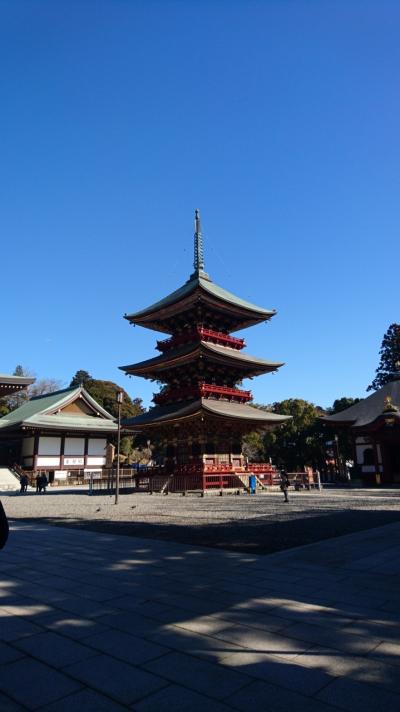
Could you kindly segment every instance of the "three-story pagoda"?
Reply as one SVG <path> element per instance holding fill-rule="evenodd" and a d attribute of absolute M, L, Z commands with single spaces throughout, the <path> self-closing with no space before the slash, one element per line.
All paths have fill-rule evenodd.
<path fill-rule="evenodd" d="M 277 311 L 263 309 L 239 298 L 214 283 L 204 269 L 203 247 L 199 211 L 195 211 L 194 272 L 183 286 L 160 301 L 141 311 L 124 315 L 130 323 L 168 334 L 168 338 L 156 342 L 159 355 L 145 361 L 121 367 L 126 374 L 142 377 L 161 384 L 161 390 L 153 398 L 154 406 L 146 413 L 124 421 L 124 426 L 146 434 L 158 447 L 161 457 L 163 472 L 177 476 L 234 475 L 246 472 L 247 466 L 242 451 L 242 436 L 250 431 L 274 427 L 286 421 L 289 417 L 263 411 L 249 404 L 253 395 L 241 386 L 242 380 L 277 370 L 283 364 L 254 357 L 243 351 L 245 344 L 244 339 L 235 337 L 231 333 L 271 319 Z M 232 480 L 229 484 L 225 477 L 224 486 L 238 486 Z"/>

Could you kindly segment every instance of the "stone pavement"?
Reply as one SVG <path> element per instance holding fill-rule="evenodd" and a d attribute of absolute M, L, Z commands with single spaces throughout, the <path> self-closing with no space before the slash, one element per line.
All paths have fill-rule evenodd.
<path fill-rule="evenodd" d="M 400 558 L 400 524 L 389 525 L 268 556 L 255 556 L 172 543 L 19 522 L 13 524 L 8 545 L 0 553 L 0 712 L 21 710 L 111 712 L 130 709 L 140 712 L 205 711 L 333 712 L 338 710 L 399 712 L 400 708 L 400 611 L 399 602 Z"/>

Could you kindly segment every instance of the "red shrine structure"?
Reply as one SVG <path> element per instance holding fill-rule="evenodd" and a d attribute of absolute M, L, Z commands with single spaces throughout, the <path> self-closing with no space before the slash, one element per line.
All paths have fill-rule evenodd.
<path fill-rule="evenodd" d="M 250 431 L 274 427 L 286 421 L 288 417 L 264 411 L 250 405 L 252 394 L 241 386 L 242 379 L 276 371 L 283 364 L 258 358 L 244 352 L 245 340 L 231 335 L 237 331 L 268 320 L 276 314 L 275 310 L 266 310 L 245 301 L 215 284 L 204 270 L 203 247 L 199 211 L 195 210 L 194 271 L 185 284 L 162 300 L 138 312 L 124 315 L 130 323 L 167 334 L 168 338 L 156 342 L 159 355 L 142 362 L 120 367 L 128 375 L 139 376 L 161 384 L 161 390 L 153 397 L 154 405 L 147 413 L 123 421 L 124 427 L 146 434 L 158 446 L 159 458 L 158 474 L 168 479 L 170 490 L 240 488 L 248 485 L 250 474 L 272 478 L 274 469 L 270 464 L 248 464 L 242 452 L 242 436 Z"/>

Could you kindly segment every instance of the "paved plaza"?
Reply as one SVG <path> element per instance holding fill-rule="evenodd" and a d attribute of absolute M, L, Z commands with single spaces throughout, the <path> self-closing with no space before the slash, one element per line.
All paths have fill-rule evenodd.
<path fill-rule="evenodd" d="M 121 495 L 117 507 L 114 503 L 114 496 L 105 493 L 88 496 L 88 488 L 74 488 L 49 487 L 46 495 L 37 495 L 31 488 L 26 495 L 8 496 L 4 501 L 8 517 L 47 524 L 84 528 L 104 533 L 118 534 L 176 542 L 188 545 L 215 547 L 241 553 L 268 554 L 333 537 L 400 521 L 400 491 L 396 489 L 339 489 L 325 488 L 321 491 L 290 491 L 290 505 L 284 505 L 281 491 L 260 492 L 256 496 L 227 494 L 221 497 L 216 494 L 202 498 L 198 495 L 182 496 L 178 494 L 164 495 L 141 492 Z"/>
<path fill-rule="evenodd" d="M 65 710 L 158 712 L 180 710 L 216 712 L 225 710 L 333 712 L 337 710 L 398 712 L 400 708 L 400 617 L 399 602 L 400 558 L 400 522 L 269 555 L 219 550 L 180 543 L 51 526 L 42 521 L 28 522 L 14 520 L 6 548 L 0 554 L 1 587 L 0 642 L 1 683 L 0 711 L 35 710 L 61 712 Z"/>

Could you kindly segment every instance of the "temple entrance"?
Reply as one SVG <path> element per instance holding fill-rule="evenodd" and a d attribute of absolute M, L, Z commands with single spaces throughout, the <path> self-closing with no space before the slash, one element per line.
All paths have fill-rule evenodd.
<path fill-rule="evenodd" d="M 19 457 L 20 449 L 20 444 L 13 440 L 7 441 L 0 441 L 0 466 L 10 466 L 17 462 Z"/>
<path fill-rule="evenodd" d="M 387 484 L 400 483 L 400 444 L 395 442 L 386 442 L 383 446 L 383 452 L 384 470 L 382 478 L 382 483 Z"/>

